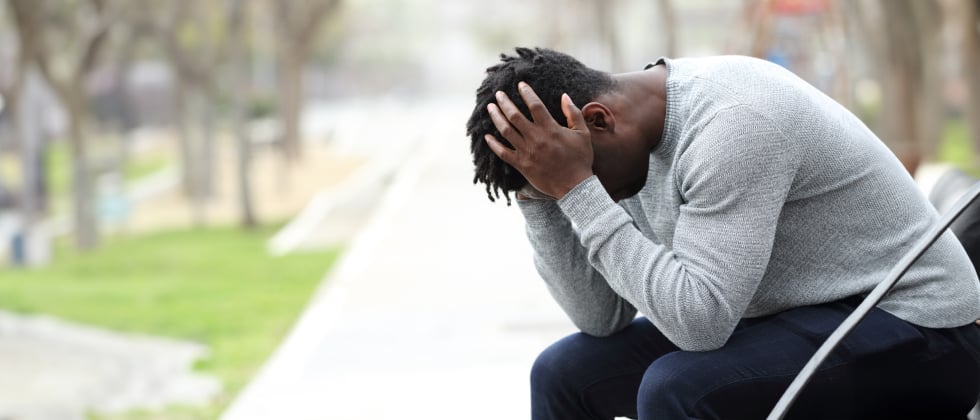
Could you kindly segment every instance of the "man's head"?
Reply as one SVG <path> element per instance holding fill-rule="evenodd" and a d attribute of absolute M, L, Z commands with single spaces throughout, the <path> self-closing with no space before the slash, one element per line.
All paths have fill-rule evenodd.
<path fill-rule="evenodd" d="M 560 107 L 561 94 L 567 93 L 576 104 L 590 103 L 600 95 L 613 89 L 615 83 L 610 74 L 588 68 L 571 56 L 544 48 L 516 48 L 517 56 L 501 55 L 501 62 L 486 69 L 487 75 L 476 93 L 476 105 L 467 125 L 467 133 L 471 140 L 471 151 L 475 168 L 474 183 L 481 182 L 485 184 L 487 193 L 491 201 L 500 197 L 501 190 L 509 203 L 509 193 L 523 188 L 528 182 L 521 174 L 494 154 L 484 141 L 484 135 L 489 133 L 509 145 L 494 126 L 487 110 L 487 104 L 496 103 L 494 95 L 498 90 L 506 93 L 526 117 L 530 118 L 530 114 L 517 90 L 518 82 L 524 81 L 532 87 L 548 109 L 553 118 L 561 124 L 567 126 L 567 121 Z"/>

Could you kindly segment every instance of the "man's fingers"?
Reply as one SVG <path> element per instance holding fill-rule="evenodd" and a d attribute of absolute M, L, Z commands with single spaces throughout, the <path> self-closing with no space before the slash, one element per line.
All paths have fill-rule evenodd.
<path fill-rule="evenodd" d="M 519 92 L 530 112 L 533 120 L 535 123 L 540 125 L 545 123 L 550 120 L 554 120 L 541 100 L 531 87 L 526 82 L 518 82 L 518 88 Z"/>
<path fill-rule="evenodd" d="M 514 166 L 516 161 L 516 154 L 514 150 L 508 148 L 501 143 L 492 135 L 486 134 L 484 138 L 486 142 L 492 151 L 505 162 Z"/>
<path fill-rule="evenodd" d="M 521 113 L 519 109 L 509 98 L 504 92 L 499 91 L 496 93 L 497 107 L 509 123 L 515 127 L 518 131 L 525 132 L 534 124 Z"/>
<path fill-rule="evenodd" d="M 567 93 L 562 95 L 561 102 L 563 112 L 569 124 L 569 128 L 578 131 L 583 130 L 587 130 L 586 122 L 581 111 L 574 103 Z"/>
<path fill-rule="evenodd" d="M 491 103 L 487 105 L 487 109 L 492 121 L 497 129 L 503 137 L 516 147 L 519 147 L 525 143 L 521 132 L 516 129 L 502 112 L 498 105 Z"/>

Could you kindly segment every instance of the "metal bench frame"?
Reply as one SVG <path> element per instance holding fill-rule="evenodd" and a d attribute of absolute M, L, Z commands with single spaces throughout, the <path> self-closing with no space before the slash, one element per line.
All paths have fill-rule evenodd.
<path fill-rule="evenodd" d="M 980 195 L 980 183 L 976 183 L 968 192 L 963 195 L 951 209 L 947 212 L 936 226 L 900 260 L 883 281 L 878 284 L 852 313 L 833 332 L 815 353 L 788 387 L 768 416 L 766 420 L 782 420 L 818 368 L 849 332 L 853 330 L 857 325 L 924 253 Z"/>

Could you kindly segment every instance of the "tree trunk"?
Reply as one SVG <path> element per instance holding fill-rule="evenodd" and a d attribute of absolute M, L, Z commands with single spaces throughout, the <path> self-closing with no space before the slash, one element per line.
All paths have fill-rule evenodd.
<path fill-rule="evenodd" d="M 832 89 L 832 96 L 835 100 L 854 112 L 853 96 L 853 89 L 851 71 L 851 60 L 847 53 L 848 47 L 845 42 L 858 34 L 852 34 L 848 26 L 844 8 L 839 1 L 830 1 L 828 14 L 829 20 L 827 34 L 829 52 L 836 60 L 836 73 Z"/>
<path fill-rule="evenodd" d="M 237 176 L 240 210 L 240 225 L 246 229 L 254 229 L 257 225 L 257 220 L 254 209 L 251 188 L 251 145 L 245 125 L 245 109 L 242 89 L 248 81 L 244 71 L 247 67 L 244 61 L 242 34 L 244 22 L 244 18 L 241 0 L 232 0 L 230 4 L 229 17 L 230 34 L 229 57 L 229 68 L 231 72 L 231 120 L 236 144 Z"/>
<path fill-rule="evenodd" d="M 773 33 L 773 20 L 769 0 L 750 0 L 747 4 L 748 11 L 747 14 L 752 32 L 750 36 L 749 53 L 752 57 L 764 58 L 768 53 L 772 43 Z"/>
<path fill-rule="evenodd" d="M 879 71 L 883 72 L 882 120 L 884 124 L 880 126 L 885 141 L 910 173 L 914 173 L 923 158 L 920 137 L 922 119 L 920 115 L 919 94 L 923 90 L 922 52 L 912 2 L 921 0 L 894 0 L 881 3 L 885 29 L 885 61 L 879 64 Z"/>
<path fill-rule="evenodd" d="M 177 136 L 177 145 L 179 150 L 181 173 L 181 181 L 182 191 L 185 196 L 189 198 L 194 197 L 194 180 L 195 164 L 191 144 L 192 129 L 190 125 L 189 108 L 190 103 L 189 98 L 190 94 L 185 83 L 179 75 L 175 79 L 175 101 L 174 114 L 178 131 Z"/>
<path fill-rule="evenodd" d="M 623 63 L 619 39 L 615 22 L 615 8 L 616 2 L 609 2 L 602 0 L 593 0 L 592 4 L 597 22 L 597 27 L 601 43 L 600 48 L 608 51 L 609 69 L 614 72 L 622 71 Z"/>
<path fill-rule="evenodd" d="M 207 176 L 204 172 L 204 142 L 202 141 L 205 136 L 202 129 L 194 130 L 189 142 L 191 153 L 188 160 L 191 164 L 191 204 L 194 226 L 200 228 L 207 225 L 207 202 L 208 198 L 206 192 Z M 190 96 L 188 109 L 190 113 L 186 119 L 193 121 L 194 117 L 203 115 L 207 100 L 200 92 L 192 92 Z"/>
<path fill-rule="evenodd" d="M 969 122 L 974 154 L 980 154 L 980 76 L 980 27 L 980 0 L 968 0 L 964 2 L 963 24 L 964 30 L 962 43 L 963 53 L 963 77 L 967 84 L 969 96 L 965 119 Z"/>
<path fill-rule="evenodd" d="M 19 84 L 14 89 L 8 96 L 11 100 L 8 110 L 10 114 L 8 120 L 12 126 L 10 131 L 14 136 L 14 142 L 20 145 L 23 180 L 22 192 L 23 196 L 22 202 L 23 218 L 25 224 L 29 225 L 39 220 L 43 214 L 46 200 L 44 196 L 43 155 L 42 117 L 43 109 L 38 99 L 40 84 L 36 77 L 26 75 L 25 79 Z"/>
<path fill-rule="evenodd" d="M 82 250 L 90 250 L 96 248 L 99 243 L 97 220 L 95 212 L 95 200 L 84 137 L 82 95 L 80 87 L 73 90 L 68 96 L 65 101 L 68 111 L 70 148 L 72 157 L 73 205 L 73 221 L 76 246 Z"/>
<path fill-rule="evenodd" d="M 306 56 L 302 50 L 303 46 L 295 45 L 284 45 L 283 53 L 283 65 L 281 69 L 280 104 L 283 122 L 282 131 L 282 148 L 287 160 L 294 161 L 299 159 L 302 153 L 301 124 L 301 116 L 303 105 L 303 95 L 304 75 L 303 68 Z"/>
<path fill-rule="evenodd" d="M 21 250 L 22 258 L 11 258 L 10 266 L 27 266 L 31 258 L 28 254 L 30 247 L 26 244 L 36 215 L 35 208 L 35 198 L 32 187 L 33 169 L 35 162 L 32 155 L 33 150 L 27 135 L 24 107 L 20 100 L 23 84 L 23 76 L 19 74 L 14 77 L 14 85 L 8 90 L 0 91 L 0 99 L 4 100 L 3 109 L 5 118 L 9 123 L 8 132 L 11 136 L 12 143 L 18 146 L 18 150 L 21 163 L 21 186 L 19 203 L 20 207 L 20 225 L 18 230 L 23 242 Z M 8 238 L 0 238 L 1 241 Z"/>
<path fill-rule="evenodd" d="M 672 58 L 676 56 L 678 47 L 677 36 L 677 26 L 675 9 L 672 0 L 658 0 L 658 7 L 663 30 L 659 33 L 664 37 L 664 46 L 665 50 L 663 54 Z"/>
<path fill-rule="evenodd" d="M 139 125 L 134 106 L 131 100 L 131 90 L 129 86 L 128 78 L 132 65 L 138 39 L 137 34 L 131 33 L 122 47 L 121 52 L 115 62 L 115 72 L 110 92 L 118 98 L 119 104 L 118 108 L 119 114 L 117 122 L 119 127 L 113 127 L 121 133 L 118 137 L 118 152 L 116 164 L 119 172 L 124 174 L 131 158 L 129 141 L 126 134 Z"/>
<path fill-rule="evenodd" d="M 206 94 L 201 97 L 201 103 L 202 149 L 200 154 L 199 169 L 199 186 L 203 197 L 208 200 L 214 197 L 215 191 L 214 183 L 215 183 L 214 165 L 216 157 L 215 136 L 215 106 L 213 100 L 217 95 L 213 94 Z"/>
<path fill-rule="evenodd" d="M 213 157 L 213 127 L 211 126 L 210 99 L 198 89 L 189 89 L 188 83 L 179 76 L 177 79 L 175 115 L 177 119 L 179 152 L 181 161 L 181 183 L 185 197 L 190 201 L 191 220 L 194 226 L 203 227 L 207 225 L 207 201 L 212 195 L 212 176 L 211 169 Z M 201 121 L 201 127 L 195 128 L 194 121 Z"/>
<path fill-rule="evenodd" d="M 43 105 L 39 98 L 40 83 L 39 78 L 25 67 L 22 82 L 14 88 L 17 94 L 7 94 L 11 100 L 10 115 L 11 131 L 15 137 L 14 141 L 20 144 L 22 168 L 21 230 L 23 241 L 23 262 L 26 266 L 35 267 L 46 265 L 51 260 L 51 238 L 44 224 L 40 222 L 46 213 L 48 199 L 44 167 L 44 141 L 42 133 Z"/>
<path fill-rule="evenodd" d="M 553 14 L 552 19 L 547 19 L 546 28 L 545 45 L 551 48 L 559 50 L 568 50 L 568 35 L 566 29 L 566 25 L 569 20 L 569 9 L 575 9 L 567 7 L 567 0 L 547 0 L 539 3 L 539 13 L 548 13 Z"/>
<path fill-rule="evenodd" d="M 945 53 L 941 33 L 943 17 L 939 4 L 933 0 L 925 1 L 917 0 L 911 3 L 916 26 L 916 37 L 918 41 L 920 74 L 918 95 L 920 100 L 915 102 L 916 115 L 919 119 L 919 130 L 916 134 L 921 161 L 926 162 L 933 160 L 936 156 L 942 134 L 945 114 L 944 108 L 942 68 L 941 64 Z"/>

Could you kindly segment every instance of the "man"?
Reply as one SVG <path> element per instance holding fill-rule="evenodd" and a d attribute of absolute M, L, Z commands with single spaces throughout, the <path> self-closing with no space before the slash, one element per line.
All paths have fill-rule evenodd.
<path fill-rule="evenodd" d="M 661 59 L 639 72 L 612 75 L 588 68 L 573 58 L 548 49 L 520 49 L 488 69 L 467 127 L 478 182 L 484 183 L 491 200 L 515 191 L 539 272 L 554 298 L 581 331 L 550 346 L 537 359 L 531 373 L 532 410 L 534 419 L 611 419 L 619 415 L 643 419 L 762 419 L 816 348 L 939 217 L 894 155 L 850 112 L 788 71 L 764 61 L 745 57 Z M 976 274 L 957 239 L 947 232 L 828 359 L 792 408 L 789 418 L 962 418 L 977 399 L 980 375 L 968 348 L 980 340 L 974 321 L 980 317 L 980 288 Z"/>

